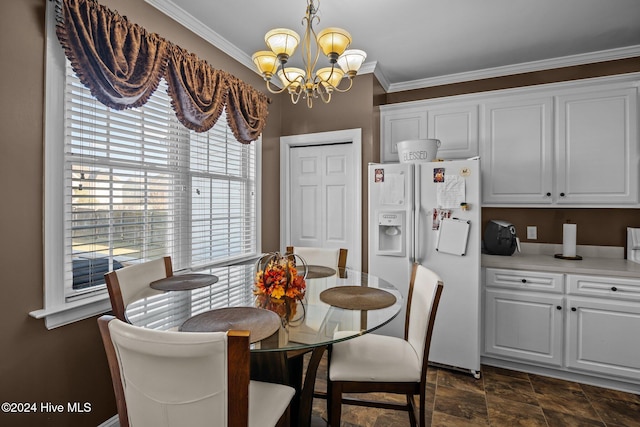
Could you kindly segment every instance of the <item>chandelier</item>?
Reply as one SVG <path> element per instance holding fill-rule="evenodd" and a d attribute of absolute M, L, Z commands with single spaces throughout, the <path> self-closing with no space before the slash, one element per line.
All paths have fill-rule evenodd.
<path fill-rule="evenodd" d="M 325 103 L 329 103 L 333 92 L 346 92 L 352 87 L 353 79 L 366 58 L 366 54 L 363 50 L 347 49 L 352 41 L 351 36 L 346 30 L 333 27 L 326 28 L 317 33 L 312 25 L 319 23 L 320 19 L 317 15 L 320 0 L 316 0 L 318 6 L 314 5 L 314 0 L 307 0 L 306 13 L 302 20 L 305 30 L 302 47 L 302 57 L 304 69 L 285 66 L 300 42 L 300 37 L 295 31 L 284 28 L 273 29 L 265 34 L 265 42 L 271 51 L 260 51 L 253 54 L 252 59 L 265 81 L 268 91 L 277 94 L 287 90 L 293 103 L 297 104 L 300 98 L 306 99 L 308 108 L 312 108 L 313 98 L 319 98 Z M 315 70 L 321 51 L 328 59 L 330 66 Z M 275 73 L 283 84 L 281 89 L 270 80 Z M 345 74 L 348 78 L 348 87 L 338 88 Z"/>

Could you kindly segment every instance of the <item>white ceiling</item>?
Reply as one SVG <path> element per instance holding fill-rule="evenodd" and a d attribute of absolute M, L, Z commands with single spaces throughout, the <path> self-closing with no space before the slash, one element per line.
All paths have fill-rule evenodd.
<path fill-rule="evenodd" d="M 640 0 L 319 0 L 314 0 L 321 20 L 316 29 L 334 26 L 347 29 L 353 37 L 352 48 L 364 49 L 369 54 L 361 72 L 374 72 L 385 88 L 390 92 L 454 82 L 612 59 L 640 56 Z M 305 12 L 306 0 L 282 0 L 260 1 L 238 0 L 145 0 L 252 69 L 251 55 L 256 51 L 265 49 L 264 34 L 273 27 L 288 27 L 303 35 L 302 18 Z"/>

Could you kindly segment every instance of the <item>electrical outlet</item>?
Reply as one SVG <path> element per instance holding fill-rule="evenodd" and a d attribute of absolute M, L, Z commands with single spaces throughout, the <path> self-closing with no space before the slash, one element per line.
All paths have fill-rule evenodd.
<path fill-rule="evenodd" d="M 535 226 L 527 226 L 527 239 L 533 240 L 537 239 L 537 227 Z"/>

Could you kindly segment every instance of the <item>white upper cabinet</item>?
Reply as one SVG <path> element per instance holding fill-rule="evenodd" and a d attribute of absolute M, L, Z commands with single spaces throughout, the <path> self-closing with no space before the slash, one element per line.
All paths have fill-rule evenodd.
<path fill-rule="evenodd" d="M 480 155 L 483 181 L 482 204 L 489 206 L 547 207 L 567 206 L 574 207 L 637 207 L 640 203 L 638 92 L 640 73 L 629 74 L 533 86 L 381 106 L 381 162 L 398 162 L 396 143 L 404 139 L 437 138 L 442 142 L 436 157 L 443 159 L 467 158 Z"/>
<path fill-rule="evenodd" d="M 557 203 L 568 204 L 638 204 L 638 152 L 637 87 L 594 91 L 557 96 L 557 190 L 558 194 Z"/>
<path fill-rule="evenodd" d="M 481 131 L 481 145 L 483 177 L 483 205 L 534 206 L 561 205 L 587 207 L 620 207 L 638 204 L 638 145 L 637 88 L 634 81 L 622 83 L 595 83 L 590 85 L 573 83 L 557 84 L 536 93 L 516 93 L 496 102 L 486 101 L 483 105 L 484 127 Z"/>
<path fill-rule="evenodd" d="M 484 123 L 481 156 L 481 163 L 483 171 L 483 204 L 496 203 L 500 204 L 521 203 L 548 204 L 552 202 L 553 180 L 552 146 L 553 136 L 552 118 L 553 102 L 551 97 L 542 98 L 532 97 L 519 97 L 483 104 Z"/>
<path fill-rule="evenodd" d="M 478 105 L 473 105 L 447 106 L 430 108 L 428 111 L 428 138 L 434 138 L 441 140 L 441 146 L 438 150 L 437 157 L 444 159 L 465 159 L 478 155 Z"/>
<path fill-rule="evenodd" d="M 399 160 L 396 144 L 401 141 L 412 139 L 422 139 L 427 138 L 427 112 L 420 108 L 409 108 L 409 109 L 392 112 L 385 114 L 381 114 L 381 141 L 385 142 L 381 144 L 381 162 L 398 162 Z"/>
<path fill-rule="evenodd" d="M 437 158 L 446 159 L 465 159 L 478 155 L 478 104 L 456 104 L 437 102 L 424 102 L 407 104 L 397 104 L 381 107 L 381 162 L 399 162 L 396 144 L 401 141 L 411 139 L 437 138 L 442 142 L 437 154 Z"/>

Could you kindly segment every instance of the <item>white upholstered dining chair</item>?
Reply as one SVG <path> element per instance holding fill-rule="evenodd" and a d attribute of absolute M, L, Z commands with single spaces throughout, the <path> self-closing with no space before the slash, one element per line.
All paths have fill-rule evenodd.
<path fill-rule="evenodd" d="M 420 426 L 426 426 L 425 398 L 428 357 L 430 344 L 436 313 L 443 287 L 442 281 L 434 272 L 418 264 L 414 264 L 410 283 L 406 314 L 404 339 L 384 335 L 368 334 L 332 345 L 329 360 L 329 377 L 327 393 L 330 426 L 340 426 L 342 404 L 376 407 L 408 411 L 411 425 L 416 427 L 416 408 L 419 412 L 417 416 Z M 342 393 L 369 393 L 372 392 L 386 392 L 406 395 L 407 405 L 343 398 Z M 414 399 L 415 394 L 419 396 L 418 409 Z"/>
<path fill-rule="evenodd" d="M 342 268 L 346 267 L 346 263 L 348 252 L 348 250 L 343 248 L 327 248 L 291 246 L 287 246 L 286 251 L 290 254 L 296 254 L 303 258 L 308 265 L 316 265 L 334 268 Z"/>
<path fill-rule="evenodd" d="M 106 284 L 108 290 L 113 313 L 120 320 L 125 321 L 125 309 L 128 304 L 138 299 L 156 294 L 164 293 L 150 287 L 150 283 L 157 280 L 173 276 L 171 257 L 165 255 L 165 257 L 137 264 L 124 267 L 120 269 L 109 272 L 104 275 Z"/>
<path fill-rule="evenodd" d="M 293 388 L 278 384 L 250 381 L 249 331 L 207 332 L 181 332 L 146 329 L 123 322 L 111 316 L 102 316 L 98 321 L 111 373 L 121 427 L 193 427 L 198 426 L 217 427 L 267 427 L 286 425 L 289 421 L 289 404 L 295 393 Z"/>

